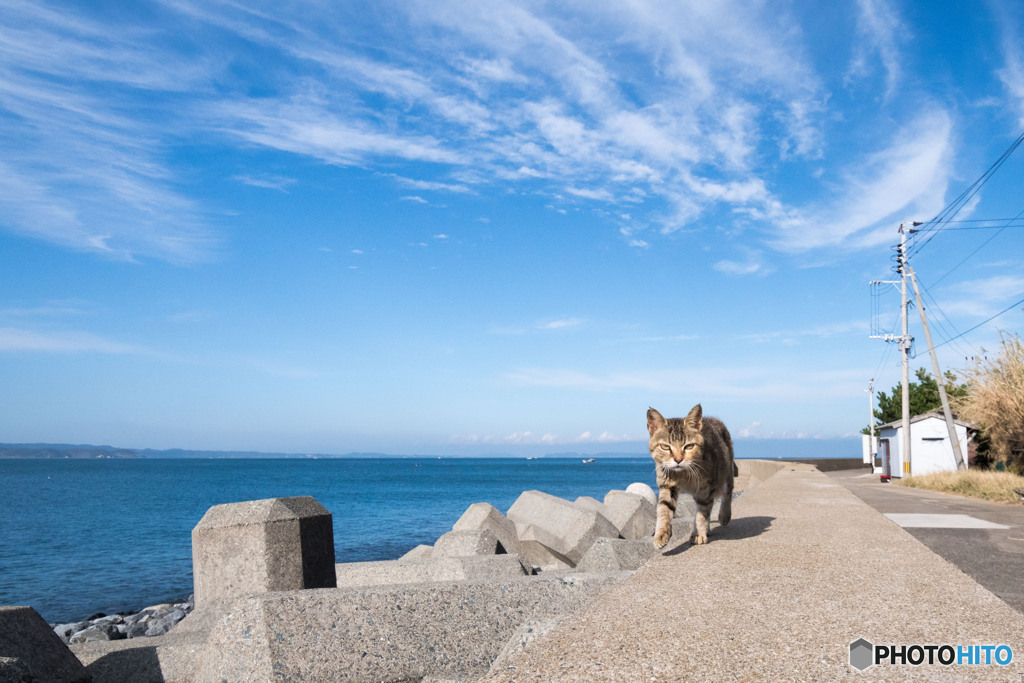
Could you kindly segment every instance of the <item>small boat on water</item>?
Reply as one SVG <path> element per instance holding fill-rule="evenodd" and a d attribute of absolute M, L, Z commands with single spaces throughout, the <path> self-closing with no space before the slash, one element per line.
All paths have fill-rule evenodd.
<path fill-rule="evenodd" d="M 582 459 L 583 464 L 589 464 L 593 463 L 597 460 L 593 458 L 588 458 L 590 459 Z"/>

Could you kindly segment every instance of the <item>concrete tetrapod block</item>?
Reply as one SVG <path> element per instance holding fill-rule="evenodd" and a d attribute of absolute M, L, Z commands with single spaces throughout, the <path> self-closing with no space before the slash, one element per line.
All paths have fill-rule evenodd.
<path fill-rule="evenodd" d="M 192 531 L 195 606 L 264 592 L 336 586 L 332 515 L 311 496 L 259 500 L 212 506 Z"/>
<path fill-rule="evenodd" d="M 0 608 L 0 657 L 3 661 L 1 670 L 4 681 L 48 681 L 78 683 L 85 683 L 91 679 L 81 662 L 53 631 L 33 607 L 13 606 Z"/>
<path fill-rule="evenodd" d="M 493 533 L 506 552 L 511 554 L 518 552 L 517 545 L 517 536 L 514 523 L 508 519 L 495 507 L 487 503 L 477 503 L 470 506 L 453 526 L 453 531 L 472 531 L 485 529 Z"/>
<path fill-rule="evenodd" d="M 605 515 L 619 531 L 621 536 L 625 539 L 638 539 L 653 536 L 656 522 L 656 507 L 645 498 L 628 492 L 610 498 L 608 503 L 604 505 Z"/>
<path fill-rule="evenodd" d="M 612 523 L 596 512 L 583 509 L 573 503 L 539 491 L 525 491 L 509 509 L 507 517 L 517 524 L 532 525 L 551 535 L 553 545 L 548 545 L 551 549 L 566 557 L 575 565 L 598 537 L 619 538 L 619 533 Z"/>
<path fill-rule="evenodd" d="M 404 554 L 400 559 L 405 560 L 417 560 L 421 561 L 428 560 L 432 557 L 433 549 L 432 545 L 421 544 Z"/>
<path fill-rule="evenodd" d="M 529 564 L 544 571 L 560 570 L 573 568 L 575 564 L 566 556 L 556 551 L 551 547 L 560 543 L 559 539 L 542 529 L 532 524 L 516 525 L 520 553 Z"/>
<path fill-rule="evenodd" d="M 221 681 L 317 680 L 322 681 L 420 680 L 425 678 L 475 680 L 487 673 L 491 663 L 524 621 L 543 621 L 575 611 L 605 587 L 624 577 L 624 573 L 601 575 L 580 575 L 567 579 L 525 578 L 502 582 L 469 582 L 355 589 L 310 590 L 263 594 L 240 600 L 209 634 L 204 650 L 194 661 L 196 681 Z"/>
<path fill-rule="evenodd" d="M 486 529 L 476 529 L 478 530 L 451 531 L 444 534 L 435 542 L 431 556 L 435 559 L 443 557 L 461 557 L 487 555 L 505 554 L 504 548 L 492 532 Z"/>
<path fill-rule="evenodd" d="M 4 681 L 52 681 L 56 683 L 86 683 L 92 679 L 86 669 L 46 622 L 33 608 L 26 606 L 2 606 L 0 610 L 0 675 Z"/>
<path fill-rule="evenodd" d="M 657 494 L 652 487 L 645 483 L 639 482 L 635 482 L 626 487 L 626 492 L 641 496 L 647 500 L 653 505 L 657 505 Z"/>
<path fill-rule="evenodd" d="M 632 540 L 620 539 L 600 538 L 591 547 L 577 565 L 578 570 L 586 572 L 632 571 L 641 567 L 656 551 L 650 539 L 646 538 Z"/>

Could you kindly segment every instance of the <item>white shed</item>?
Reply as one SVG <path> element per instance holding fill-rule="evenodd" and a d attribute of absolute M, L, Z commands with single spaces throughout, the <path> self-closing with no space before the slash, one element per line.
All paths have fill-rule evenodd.
<path fill-rule="evenodd" d="M 897 477 L 928 474 L 935 472 L 956 470 L 956 463 L 945 421 L 941 413 L 930 412 L 911 418 L 911 456 L 908 462 L 903 452 L 903 433 L 902 420 L 895 421 L 876 428 L 878 442 L 874 473 Z M 966 467 L 968 462 L 969 423 L 954 420 L 955 429 Z"/>

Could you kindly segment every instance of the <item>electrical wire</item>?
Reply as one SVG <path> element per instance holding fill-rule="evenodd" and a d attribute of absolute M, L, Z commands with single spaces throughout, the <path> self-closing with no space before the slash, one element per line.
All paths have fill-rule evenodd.
<path fill-rule="evenodd" d="M 966 206 L 1002 165 L 1024 141 L 1024 132 L 1014 140 L 1014 141 L 992 165 L 970 186 L 964 191 L 935 217 L 919 226 L 912 237 L 915 237 L 913 245 L 909 246 L 907 256 L 918 253 L 941 231 L 946 227 L 956 214 Z M 921 235 L 927 235 L 921 242 Z"/>
<path fill-rule="evenodd" d="M 1000 234 L 1015 221 L 1024 215 L 1024 209 L 1012 219 L 1007 219 L 1005 224 L 1001 228 L 978 247 L 938 279 L 932 284 L 937 284 L 957 269 Z"/>
<path fill-rule="evenodd" d="M 967 330 L 963 333 L 942 343 L 935 346 L 934 348 L 938 348 L 959 338 L 975 330 L 1016 307 L 1024 303 L 1024 299 L 1022 299 L 982 322 Z"/>

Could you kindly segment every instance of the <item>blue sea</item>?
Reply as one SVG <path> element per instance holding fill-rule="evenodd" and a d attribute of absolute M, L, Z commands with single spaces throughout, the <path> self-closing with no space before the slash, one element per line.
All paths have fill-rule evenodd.
<path fill-rule="evenodd" d="M 0 460 L 3 503 L 0 507 L 0 605 L 32 605 L 49 623 L 81 620 L 97 612 L 113 613 L 186 598 L 192 591 L 190 532 L 211 505 L 249 500 L 311 494 L 333 514 L 337 562 L 395 559 L 418 544 L 431 544 L 451 527 L 470 504 L 487 501 L 505 513 L 524 490 L 536 489 L 571 500 L 583 495 L 602 499 L 607 492 L 640 480 L 654 486 L 652 462 L 647 456 L 630 459 L 599 458 L 594 464 L 583 464 L 580 459 L 468 458 L 294 459 L 92 459 Z"/>

